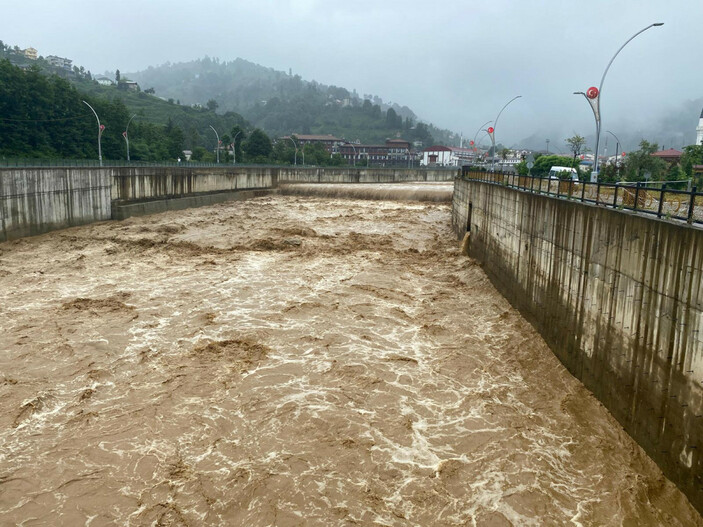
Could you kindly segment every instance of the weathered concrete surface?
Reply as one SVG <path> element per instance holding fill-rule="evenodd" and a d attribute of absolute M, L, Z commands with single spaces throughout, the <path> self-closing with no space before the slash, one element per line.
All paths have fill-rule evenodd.
<path fill-rule="evenodd" d="M 273 166 L 223 166 L 206 168 L 179 167 L 43 168 L 0 169 L 0 242 L 91 222 L 207 205 L 233 199 L 242 199 L 242 191 L 270 189 L 277 187 L 279 181 L 292 182 L 339 183 L 384 183 L 453 181 L 458 171 L 451 169 L 420 169 L 283 167 Z"/>
<path fill-rule="evenodd" d="M 161 167 L 120 168 L 113 176 L 111 194 L 113 201 L 127 202 L 157 200 L 221 192 L 229 192 L 244 189 L 248 190 L 255 189 L 271 188 L 276 186 L 278 169 L 274 167 L 223 167 L 213 168 Z"/>
<path fill-rule="evenodd" d="M 117 220 L 123 220 L 130 217 L 161 213 L 168 211 L 182 210 L 186 209 L 212 205 L 229 201 L 239 201 L 272 194 L 279 193 L 277 189 L 263 189 L 259 190 L 241 190 L 229 192 L 222 192 L 159 200 L 132 202 L 127 203 L 121 202 L 114 202 L 112 209 L 112 219 Z"/>
<path fill-rule="evenodd" d="M 110 187 L 111 169 L 53 168 L 55 169 L 0 169 L 0 242 L 43 233 L 57 229 L 110 219 Z"/>
<path fill-rule="evenodd" d="M 702 436 L 703 430 L 703 348 L 701 340 L 703 295 L 703 231 L 679 224 L 514 190 L 497 185 L 456 180 L 452 216 L 455 233 L 460 237 L 470 228 L 470 255 L 480 260 L 497 288 L 533 322 L 562 363 L 596 395 L 630 434 L 686 494 L 699 511 L 703 510 Z"/>
<path fill-rule="evenodd" d="M 288 167 L 280 167 L 278 171 L 278 182 L 323 183 L 392 183 L 430 181 L 453 181 L 458 174 L 457 169 L 437 168 L 387 168 L 317 167 L 306 168 Z"/>
<path fill-rule="evenodd" d="M 336 198 L 412 201 L 439 202 L 451 202 L 453 190 L 453 182 L 414 182 L 412 183 L 363 183 L 359 184 L 353 183 L 348 184 L 304 183 L 286 183 L 280 184 L 278 190 L 284 195 L 297 195 Z"/>

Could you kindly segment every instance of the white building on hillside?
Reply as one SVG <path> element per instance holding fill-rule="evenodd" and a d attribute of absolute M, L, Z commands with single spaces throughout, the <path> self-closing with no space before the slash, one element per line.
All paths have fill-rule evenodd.
<path fill-rule="evenodd" d="M 696 145 L 703 145 L 703 109 L 699 118 L 699 122 L 698 126 L 696 130 L 697 132 Z"/>

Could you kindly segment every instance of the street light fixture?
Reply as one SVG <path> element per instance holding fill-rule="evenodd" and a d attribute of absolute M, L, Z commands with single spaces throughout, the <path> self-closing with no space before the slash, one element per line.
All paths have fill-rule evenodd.
<path fill-rule="evenodd" d="M 619 179 L 619 172 L 618 153 L 620 145 L 622 144 L 619 139 L 614 133 L 610 131 L 605 131 L 608 133 L 613 136 L 616 140 L 616 144 L 615 163 L 617 175 L 618 181 Z"/>
<path fill-rule="evenodd" d="M 236 165 L 236 140 L 238 136 L 241 132 L 241 130 L 239 130 L 235 136 L 234 136 L 232 145 L 233 149 L 233 165 Z"/>
<path fill-rule="evenodd" d="M 356 166 L 356 162 L 357 154 L 355 146 L 350 141 L 349 145 L 352 146 L 354 152 L 353 165 L 354 166 Z"/>
<path fill-rule="evenodd" d="M 136 117 L 136 113 L 130 117 L 125 130 L 122 135 L 125 139 L 126 143 L 127 155 L 127 160 L 129 163 L 130 159 L 130 152 L 129 147 L 128 130 L 129 126 L 133 118 Z"/>
<path fill-rule="evenodd" d="M 492 160 L 491 167 L 491 171 L 494 171 L 495 153 L 496 155 L 495 148 L 495 138 L 494 133 L 497 126 L 498 120 L 500 116 L 507 106 L 511 103 L 522 96 L 518 95 L 506 103 L 500 111 L 494 122 L 494 126 L 487 130 L 492 142 L 493 150 Z"/>
<path fill-rule="evenodd" d="M 98 115 L 92 106 L 84 100 L 82 102 L 88 106 L 91 110 L 95 116 L 98 124 L 98 144 L 99 164 L 101 168 L 103 165 L 102 155 L 101 148 L 101 137 L 104 130 L 105 126 L 101 124 Z"/>
<path fill-rule="evenodd" d="M 289 139 L 293 142 L 295 150 L 294 159 L 294 165 L 297 166 L 297 154 L 298 148 L 296 143 L 292 137 L 292 136 L 286 138 Z"/>
<path fill-rule="evenodd" d="M 658 27 L 664 25 L 663 23 L 653 23 L 642 29 L 629 38 L 617 51 L 610 60 L 602 76 L 599 87 L 591 87 L 585 92 L 574 92 L 574 94 L 581 94 L 587 99 L 593 111 L 596 123 L 596 142 L 594 162 L 594 167 L 591 176 L 591 181 L 594 182 L 598 180 L 598 156 L 601 125 L 600 108 L 600 97 L 604 80 L 609 69 L 615 58 L 626 45 L 641 33 L 653 27 Z"/>
<path fill-rule="evenodd" d="M 216 136 L 217 141 L 216 148 L 216 161 L 218 165 L 219 163 L 219 156 L 220 144 L 220 140 L 219 135 L 215 129 L 212 125 L 209 125 L 211 129 L 212 129 Z"/>

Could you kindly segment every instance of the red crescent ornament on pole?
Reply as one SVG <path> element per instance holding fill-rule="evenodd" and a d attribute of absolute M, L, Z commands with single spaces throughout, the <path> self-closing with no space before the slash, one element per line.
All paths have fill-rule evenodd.
<path fill-rule="evenodd" d="M 621 154 L 622 157 L 625 157 L 626 153 L 626 152 L 623 151 Z"/>
<path fill-rule="evenodd" d="M 474 141 L 472 139 L 470 142 L 471 147 L 472 146 L 474 145 Z"/>
<path fill-rule="evenodd" d="M 585 157 L 586 156 L 582 155 L 581 154 L 580 159 L 584 160 L 582 159 L 585 159 Z"/>
<path fill-rule="evenodd" d="M 599 94 L 599 89 L 595 87 L 591 87 L 587 90 L 586 94 L 589 99 L 595 99 Z"/>
<path fill-rule="evenodd" d="M 126 131 L 122 133 L 123 137 L 127 138 L 125 137 L 127 137 L 127 133 Z"/>
<path fill-rule="evenodd" d="M 493 127 L 489 127 L 487 130 L 488 133 L 490 134 L 494 132 L 494 128 Z"/>
<path fill-rule="evenodd" d="M 100 130 L 103 131 L 104 131 L 105 127 L 106 126 L 101 124 L 100 126 Z"/>

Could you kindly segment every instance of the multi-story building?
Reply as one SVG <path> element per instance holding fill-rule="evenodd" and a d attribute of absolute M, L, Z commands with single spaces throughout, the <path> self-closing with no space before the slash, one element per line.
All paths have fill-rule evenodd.
<path fill-rule="evenodd" d="M 36 49 L 32 47 L 30 47 L 23 50 L 22 51 L 23 55 L 27 58 L 31 60 L 36 60 L 38 57 L 38 53 Z"/>
<path fill-rule="evenodd" d="M 293 138 L 298 148 L 302 149 L 307 144 L 322 144 L 329 153 L 332 153 L 336 144 L 344 141 L 331 135 L 320 135 L 298 134 L 291 134 L 291 136 L 286 136 L 282 139 L 287 140 Z"/>
<path fill-rule="evenodd" d="M 461 166 L 471 164 L 475 162 L 479 155 L 473 148 L 449 147 L 441 145 L 434 145 L 423 150 L 423 157 L 421 163 L 424 166 Z"/>
<path fill-rule="evenodd" d="M 338 143 L 333 152 L 340 155 L 350 164 L 359 163 L 359 162 L 379 166 L 406 166 L 414 164 L 415 160 L 415 152 L 410 149 L 410 142 L 400 139 L 395 139 L 391 140 L 387 140 L 384 145 L 370 145 L 346 142 L 342 143 Z"/>
<path fill-rule="evenodd" d="M 46 60 L 53 66 L 69 70 L 71 70 L 72 66 L 72 60 L 67 58 L 60 57 L 52 55 L 46 56 Z"/>

